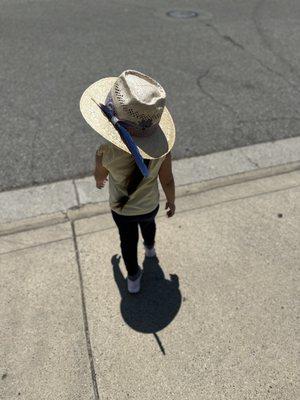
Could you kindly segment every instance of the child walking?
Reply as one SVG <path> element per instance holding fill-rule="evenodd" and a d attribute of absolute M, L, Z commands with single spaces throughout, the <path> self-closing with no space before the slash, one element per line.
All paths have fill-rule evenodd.
<path fill-rule="evenodd" d="M 155 80 L 146 74 L 133 70 L 126 70 L 118 77 L 110 77 L 101 79 L 87 88 L 80 99 L 80 109 L 83 116 L 90 126 L 106 139 L 106 143 L 101 145 L 96 152 L 95 169 L 94 174 L 97 188 L 101 189 L 109 180 L 109 200 L 112 216 L 118 228 L 122 255 L 127 271 L 127 288 L 130 293 L 139 293 L 143 271 L 137 261 L 137 251 L 139 236 L 138 226 L 140 226 L 146 257 L 156 257 L 155 244 L 156 225 L 155 218 L 159 209 L 159 200 L 158 177 L 166 196 L 167 217 L 172 217 L 175 212 L 175 185 L 172 170 L 172 161 L 171 150 L 175 141 L 175 126 L 172 118 L 166 106 L 166 93 L 162 86 Z"/>

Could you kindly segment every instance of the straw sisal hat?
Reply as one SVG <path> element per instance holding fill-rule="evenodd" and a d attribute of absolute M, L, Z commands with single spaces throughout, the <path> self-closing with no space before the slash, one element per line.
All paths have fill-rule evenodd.
<path fill-rule="evenodd" d="M 100 104 L 107 106 L 114 115 L 113 121 L 118 121 L 124 125 L 131 136 L 141 155 L 145 159 L 153 159 L 160 158 L 169 152 L 173 146 L 175 141 L 175 126 L 172 118 L 168 110 L 165 105 L 166 101 L 166 93 L 162 86 L 154 79 L 140 72 L 133 70 L 126 70 L 118 77 L 109 77 L 101 79 L 88 87 L 82 95 L 80 102 L 80 110 L 84 118 L 91 127 L 102 136 L 109 141 L 126 152 L 130 153 L 130 151 L 124 142 L 115 126 L 114 122 L 110 121 L 100 107 Z"/>

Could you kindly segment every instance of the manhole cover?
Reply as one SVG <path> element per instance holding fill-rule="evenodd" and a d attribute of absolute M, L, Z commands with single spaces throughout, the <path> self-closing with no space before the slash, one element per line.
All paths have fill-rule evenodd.
<path fill-rule="evenodd" d="M 172 11 L 167 12 L 167 15 L 174 18 L 190 18 L 197 17 L 198 15 L 198 13 L 194 11 L 175 10 L 174 10 L 170 10 Z"/>
<path fill-rule="evenodd" d="M 212 14 L 204 10 L 193 11 L 187 10 L 172 10 L 166 13 L 166 15 L 170 17 L 180 19 L 178 18 L 185 19 L 192 18 L 196 17 L 201 20 L 205 20 L 212 19 Z"/>

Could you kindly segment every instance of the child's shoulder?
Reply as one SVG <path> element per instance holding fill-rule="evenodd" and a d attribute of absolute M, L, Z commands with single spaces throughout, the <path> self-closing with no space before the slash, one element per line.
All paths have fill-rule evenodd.
<path fill-rule="evenodd" d="M 105 143 L 103 143 L 99 146 L 97 150 L 97 154 L 99 155 L 107 153 L 112 150 L 112 144 L 109 142 Z"/>

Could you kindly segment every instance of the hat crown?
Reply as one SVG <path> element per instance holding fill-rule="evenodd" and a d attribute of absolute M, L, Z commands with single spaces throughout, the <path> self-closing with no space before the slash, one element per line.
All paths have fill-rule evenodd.
<path fill-rule="evenodd" d="M 159 122 L 166 103 L 166 93 L 162 86 L 155 80 L 147 75 L 135 70 L 125 70 L 116 80 L 113 85 L 110 92 L 118 118 L 122 120 L 126 120 L 142 126 L 151 126 Z"/>

